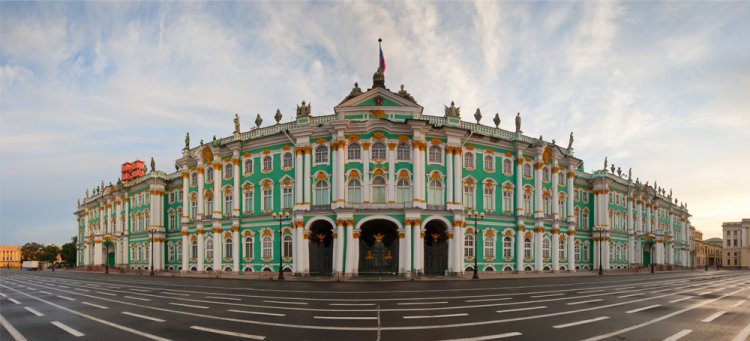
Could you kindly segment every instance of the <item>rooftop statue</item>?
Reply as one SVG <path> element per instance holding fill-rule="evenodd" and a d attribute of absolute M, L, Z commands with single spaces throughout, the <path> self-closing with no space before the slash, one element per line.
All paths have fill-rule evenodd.
<path fill-rule="evenodd" d="M 454 102 L 452 101 L 450 107 L 446 106 L 445 107 L 445 116 L 448 117 L 460 117 L 460 107 L 456 107 Z"/>
<path fill-rule="evenodd" d="M 88 198 L 89 196 L 89 191 L 90 190 L 86 189 L 85 194 L 85 198 Z"/>
<path fill-rule="evenodd" d="M 615 172 L 615 166 L 613 163 L 610 168 L 612 174 L 616 173 Z"/>
<path fill-rule="evenodd" d="M 501 120 L 499 116 L 499 113 L 496 113 L 495 117 L 494 117 L 493 121 L 497 129 L 498 127 L 499 129 L 499 125 L 501 122 Z"/>
<path fill-rule="evenodd" d="M 307 103 L 303 100 L 300 106 L 297 106 L 296 113 L 297 114 L 297 118 L 310 116 L 311 112 L 311 103 L 309 104 L 305 104 Z M 257 123 L 257 118 L 256 121 Z"/>
<path fill-rule="evenodd" d="M 617 171 L 618 177 L 621 177 L 622 176 L 622 172 L 620 167 L 617 167 Z"/>
<path fill-rule="evenodd" d="M 185 145 L 184 149 L 189 149 L 190 141 L 190 136 L 188 131 L 186 134 L 185 141 Z"/>
<path fill-rule="evenodd" d="M 259 128 L 261 125 L 263 120 L 262 119 L 260 115 L 261 114 L 257 114 L 255 122 L 256 126 L 256 128 Z"/>
<path fill-rule="evenodd" d="M 477 124 L 479 124 L 482 117 L 482 116 L 481 112 L 479 108 L 477 108 L 475 113 L 474 116 L 475 120 L 476 118 Z"/>
<path fill-rule="evenodd" d="M 412 95 L 407 91 L 404 89 L 404 85 L 402 84 L 400 88 L 400 90 L 397 94 L 400 96 L 413 102 L 416 103 L 416 101 Z"/>
<path fill-rule="evenodd" d="M 608 164 L 608 160 L 606 156 L 605 155 L 604 165 L 604 169 L 606 172 Z"/>
<path fill-rule="evenodd" d="M 632 176 L 632 168 L 633 167 L 629 168 L 628 173 L 628 180 L 631 180 Z"/>
<path fill-rule="evenodd" d="M 522 133 L 521 126 L 521 121 L 520 112 L 518 112 L 516 117 L 515 120 L 516 132 L 518 133 Z"/>
<path fill-rule="evenodd" d="M 572 143 L 573 145 L 574 139 L 573 132 L 571 132 L 569 136 L 569 141 L 567 149 L 570 150 L 572 147 Z"/>
<path fill-rule="evenodd" d="M 150 163 L 152 173 L 154 170 L 155 172 L 155 162 L 153 157 L 151 157 Z"/>
<path fill-rule="evenodd" d="M 236 134 L 240 134 L 240 120 L 238 115 L 236 112 L 234 120 L 234 133 Z"/>
<path fill-rule="evenodd" d="M 274 117 L 277 125 L 278 124 L 279 124 L 282 118 L 283 117 L 281 112 L 280 109 L 277 108 L 277 110 Z"/>

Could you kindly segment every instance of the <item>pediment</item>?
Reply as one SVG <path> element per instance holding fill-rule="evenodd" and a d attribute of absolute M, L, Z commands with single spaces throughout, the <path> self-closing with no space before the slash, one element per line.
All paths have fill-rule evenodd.
<path fill-rule="evenodd" d="M 387 111 L 393 110 L 397 111 L 422 112 L 422 107 L 414 102 L 388 90 L 383 88 L 376 87 L 352 98 L 346 100 L 333 109 L 337 112 L 348 112 L 360 110 L 370 110 L 379 109 Z"/>

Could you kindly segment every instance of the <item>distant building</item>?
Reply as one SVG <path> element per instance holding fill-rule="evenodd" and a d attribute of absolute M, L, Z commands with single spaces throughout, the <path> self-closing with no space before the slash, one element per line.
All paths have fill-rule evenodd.
<path fill-rule="evenodd" d="M 19 269 L 21 266 L 21 251 L 19 246 L 4 246 L 0 245 L 0 268 L 8 268 Z"/>
<path fill-rule="evenodd" d="M 750 218 L 745 218 L 740 222 L 726 222 L 722 224 L 724 238 L 723 249 L 725 260 L 724 267 L 730 269 L 748 269 L 750 264 Z"/>
<path fill-rule="evenodd" d="M 723 240 L 720 238 L 709 238 L 711 239 L 704 240 L 703 244 L 706 248 L 706 252 L 708 264 L 711 267 L 719 267 L 723 265 Z"/>

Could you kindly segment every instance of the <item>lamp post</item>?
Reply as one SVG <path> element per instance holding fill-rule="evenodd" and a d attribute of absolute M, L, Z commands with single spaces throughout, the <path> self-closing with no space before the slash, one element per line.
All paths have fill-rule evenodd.
<path fill-rule="evenodd" d="M 150 269 L 150 276 L 154 276 L 155 275 L 154 268 L 154 236 L 155 230 L 156 229 L 152 228 L 148 231 L 150 231 L 151 239 L 151 245 L 150 264 L 151 262 Z"/>
<path fill-rule="evenodd" d="M 474 268 L 473 279 L 478 279 L 478 237 L 477 222 L 484 219 L 484 212 L 473 211 L 473 212 L 469 209 L 466 216 L 474 221 L 474 262 Z"/>
<path fill-rule="evenodd" d="M 279 246 L 280 244 L 279 253 L 279 273 L 278 280 L 284 280 L 283 267 L 283 241 L 282 222 L 287 221 L 291 219 L 288 210 L 283 212 L 277 212 L 279 213 L 273 212 L 272 215 L 273 219 L 279 222 Z"/>
<path fill-rule="evenodd" d="M 655 256 L 656 250 L 656 248 L 654 247 L 652 247 L 651 251 L 650 264 L 651 262 L 650 267 L 651 267 L 650 272 L 652 273 L 656 272 L 654 270 L 654 259 L 656 255 Z"/>
<path fill-rule="evenodd" d="M 109 257 L 109 246 L 110 246 L 112 242 L 110 240 L 106 239 L 105 240 L 104 244 L 105 248 L 105 252 L 106 256 L 105 263 L 105 274 L 108 274 L 109 268 L 109 261 L 108 263 Z M 53 264 L 53 268 L 54 270 L 54 266 Z"/>
<path fill-rule="evenodd" d="M 600 226 L 596 228 L 599 236 L 599 248 L 598 252 L 599 256 L 598 263 L 598 275 L 603 275 L 602 258 L 602 252 L 603 232 L 603 227 Z"/>

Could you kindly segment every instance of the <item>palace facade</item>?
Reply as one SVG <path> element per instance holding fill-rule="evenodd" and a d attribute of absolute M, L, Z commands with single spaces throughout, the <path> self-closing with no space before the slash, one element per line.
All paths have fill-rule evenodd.
<path fill-rule="evenodd" d="M 91 269 L 111 267 L 182 271 L 278 271 L 280 266 L 296 275 L 333 275 L 400 274 L 405 276 L 459 274 L 473 269 L 476 260 L 480 271 L 575 271 L 596 269 L 601 261 L 605 270 L 625 269 L 636 265 L 691 266 L 693 245 L 687 208 L 658 186 L 641 183 L 613 166 L 588 173 L 574 153 L 572 133 L 567 147 L 522 134 L 520 115 L 516 117 L 516 131 L 500 130 L 497 116 L 494 127 L 461 121 L 460 108 L 451 103 L 442 116 L 429 116 L 403 86 L 396 93 L 386 88 L 382 71 L 374 74 L 372 87 L 364 92 L 357 84 L 330 115 L 312 116 L 310 103 L 301 102 L 293 122 L 281 123 L 281 113 L 277 111 L 275 125 L 263 126 L 259 115 L 252 130 L 242 132 L 236 116 L 234 135 L 191 146 L 188 138 L 175 172 L 169 173 L 152 168 L 143 176 L 94 189 L 77 207 L 78 265 Z M 477 108 L 474 116 L 479 123 L 482 114 Z"/>
<path fill-rule="evenodd" d="M 737 222 L 726 222 L 722 224 L 724 238 L 722 251 L 726 254 L 724 267 L 728 269 L 746 269 L 750 268 L 750 218 L 745 218 Z"/>

